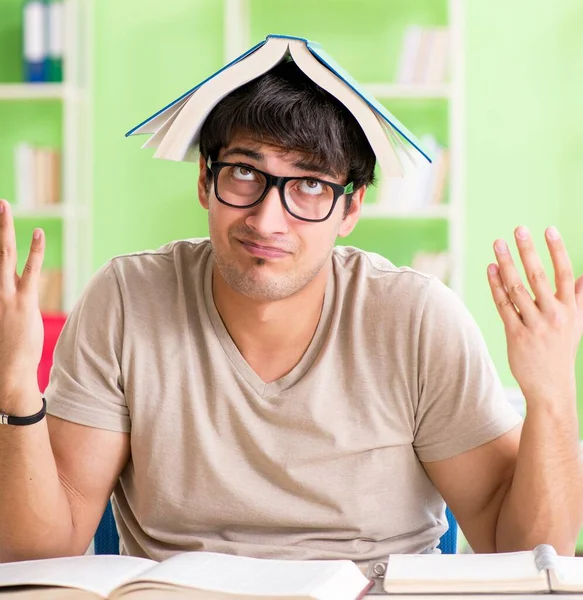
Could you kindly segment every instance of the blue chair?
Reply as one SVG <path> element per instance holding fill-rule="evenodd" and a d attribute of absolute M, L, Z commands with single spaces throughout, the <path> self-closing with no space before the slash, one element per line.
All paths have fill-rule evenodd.
<path fill-rule="evenodd" d="M 457 550 L 457 535 L 458 531 L 457 522 L 453 514 L 447 506 L 446 509 L 446 515 L 449 527 L 440 539 L 438 547 L 443 554 L 455 554 Z"/>
<path fill-rule="evenodd" d="M 115 555 L 119 555 L 119 537 L 111 505 L 111 501 L 108 501 L 105 511 L 101 519 L 94 537 L 94 550 L 95 554 L 104 555 L 104 554 Z"/>
<path fill-rule="evenodd" d="M 97 529 L 94 539 L 95 554 L 119 554 L 119 537 L 112 510 L 111 502 L 108 502 L 106 509 Z M 457 522 L 452 512 L 446 507 L 446 512 L 449 528 L 441 538 L 438 547 L 443 554 L 455 554 L 457 547 Z"/>

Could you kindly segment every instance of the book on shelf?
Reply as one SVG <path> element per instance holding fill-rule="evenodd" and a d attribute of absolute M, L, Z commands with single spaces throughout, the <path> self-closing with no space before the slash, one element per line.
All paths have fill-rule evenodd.
<path fill-rule="evenodd" d="M 20 208 L 26 210 L 32 210 L 60 203 L 61 189 L 61 155 L 59 150 L 53 148 L 39 147 L 23 142 L 15 146 L 16 196 L 16 205 Z"/>
<path fill-rule="evenodd" d="M 420 251 L 415 254 L 411 263 L 411 268 L 422 273 L 435 276 L 444 283 L 448 284 L 451 268 L 451 258 L 449 252 L 444 251 L 440 252 L 432 252 Z"/>
<path fill-rule="evenodd" d="M 386 564 L 380 563 L 382 569 L 376 568 L 377 573 L 384 571 L 382 586 L 388 594 L 489 594 L 570 593 L 583 592 L 583 558 L 559 556 L 551 545 L 542 544 L 529 551 L 489 554 L 467 554 L 447 555 L 443 554 L 397 555 L 390 555 Z"/>
<path fill-rule="evenodd" d="M 450 38 L 449 28 L 443 26 L 437 27 L 422 27 L 418 25 L 410 25 L 405 31 L 402 46 L 398 60 L 396 82 L 400 84 L 415 85 L 440 85 L 445 83 L 449 80 Z"/>
<path fill-rule="evenodd" d="M 23 7 L 22 25 L 23 81 L 31 83 L 62 82 L 63 55 L 64 15 L 63 0 L 25 0 Z"/>
<path fill-rule="evenodd" d="M 41 272 L 39 283 L 39 307 L 42 313 L 53 314 L 62 312 L 62 297 L 63 277 L 62 270 L 57 268 L 44 268 Z"/>
<path fill-rule="evenodd" d="M 264 600 L 356 600 L 365 596 L 372 583 L 353 562 L 346 560 L 322 560 L 306 561 L 259 559 L 204 552 L 190 552 L 176 555 L 160 563 L 148 559 L 124 556 L 94 555 L 0 564 L 0 596 L 4 600 L 38 600 L 58 598 L 62 599 L 91 600 L 103 599 L 120 600 L 126 597 L 137 600 L 157 600 L 162 597 L 214 600 L 247 600 L 260 598 Z"/>
<path fill-rule="evenodd" d="M 267 72 L 283 60 L 292 60 L 303 73 L 341 102 L 359 122 L 374 152 L 384 175 L 398 177 L 403 176 L 404 168 L 403 163 L 431 162 L 430 154 L 424 149 L 423 145 L 391 112 L 366 91 L 316 43 L 302 38 L 269 34 L 267 38 L 130 130 L 125 136 L 144 134 L 151 136 L 142 147 L 155 149 L 154 157 L 180 161 L 199 161 L 197 148 L 201 128 L 207 116 L 219 101 L 237 88 Z"/>
<path fill-rule="evenodd" d="M 435 206 L 442 205 L 445 201 L 449 167 L 449 150 L 440 145 L 433 135 L 427 134 L 420 137 L 422 142 L 432 154 L 434 158 L 433 163 L 421 163 L 417 165 L 411 163 L 407 163 L 404 157 L 402 162 L 406 167 L 402 177 L 382 177 L 380 181 L 377 204 L 384 206 L 394 212 L 416 213 Z"/>

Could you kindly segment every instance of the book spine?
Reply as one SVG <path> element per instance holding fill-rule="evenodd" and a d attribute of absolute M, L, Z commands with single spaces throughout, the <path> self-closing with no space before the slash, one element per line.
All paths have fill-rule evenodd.
<path fill-rule="evenodd" d="M 64 13 L 62 0 L 52 0 L 47 8 L 47 29 L 48 33 L 47 64 L 47 80 L 51 82 L 62 82 L 63 76 L 63 21 Z"/>
<path fill-rule="evenodd" d="M 29 0 L 24 4 L 23 11 L 23 49 L 24 71 L 24 80 L 28 82 L 46 82 L 47 37 L 46 24 L 46 7 L 43 1 L 39 0 Z"/>
<path fill-rule="evenodd" d="M 556 568 L 557 564 L 557 554 L 553 546 L 546 544 L 541 544 L 534 548 L 535 563 L 539 571 L 548 570 L 546 571 Z"/>

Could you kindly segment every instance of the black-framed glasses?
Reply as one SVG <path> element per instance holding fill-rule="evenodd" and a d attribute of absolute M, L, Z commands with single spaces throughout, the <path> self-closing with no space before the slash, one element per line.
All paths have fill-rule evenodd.
<path fill-rule="evenodd" d="M 274 186 L 279 190 L 281 202 L 288 213 L 300 220 L 310 222 L 321 222 L 329 218 L 339 198 L 343 195 L 353 193 L 354 189 L 353 182 L 343 185 L 311 177 L 278 177 L 245 164 L 213 161 L 209 158 L 206 165 L 213 175 L 216 198 L 222 203 L 233 208 L 251 208 L 263 201 L 270 189 Z"/>

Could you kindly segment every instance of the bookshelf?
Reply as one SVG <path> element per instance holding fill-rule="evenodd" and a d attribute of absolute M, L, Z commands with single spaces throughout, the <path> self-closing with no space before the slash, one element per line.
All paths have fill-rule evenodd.
<path fill-rule="evenodd" d="M 28 253 L 31 233 L 34 227 L 43 227 L 47 235 L 46 270 L 60 271 L 62 275 L 61 296 L 61 310 L 68 313 L 91 275 L 91 83 L 92 45 L 91 24 L 92 7 L 91 0 L 64 0 L 65 18 L 63 60 L 64 66 L 63 83 L 24 83 L 21 69 L 22 53 L 22 2 L 11 0 L 0 5 L 0 21 L 10 24 L 11 29 L 5 39 L 0 57 L 0 125 L 4 134 L 0 140 L 0 160 L 1 164 L 0 195 L 11 201 L 17 235 L 17 246 L 20 270 Z M 58 148 L 60 152 L 60 201 L 56 204 L 37 206 L 19 206 L 16 202 L 16 170 L 14 156 L 15 147 L 20 141 Z"/>
<path fill-rule="evenodd" d="M 61 84 L 34 84 L 24 83 L 20 84 L 16 83 L 0 83 L 0 100 L 34 100 L 63 99 L 65 95 L 65 87 Z"/>
<path fill-rule="evenodd" d="M 463 288 L 463 160 L 464 154 L 463 117 L 463 12 L 465 0 L 390 0 L 361 3 L 356 0 L 344 0 L 340 11 L 331 0 L 320 1 L 317 6 L 307 0 L 294 3 L 292 10 L 279 4 L 276 10 L 265 0 L 224 0 L 224 61 L 233 59 L 270 32 L 298 35 L 321 42 L 327 51 L 379 100 L 383 103 L 417 135 L 424 133 L 416 123 L 417 115 L 436 114 L 449 152 L 446 201 L 441 204 L 403 210 L 387 198 L 382 202 L 382 185 L 368 193 L 374 200 L 363 205 L 361 221 L 346 242 L 383 254 L 398 264 L 411 264 L 411 254 L 415 252 L 415 245 L 422 251 L 448 252 L 449 269 L 448 284 L 461 296 Z M 438 25 L 447 27 L 449 32 L 448 83 L 400 83 L 387 65 L 397 66 L 407 27 L 413 25 L 432 25 L 430 13 L 435 13 L 436 5 L 441 5 Z M 389 237 L 410 245 L 408 253 L 389 246 Z M 379 67 L 377 63 L 383 63 L 386 79 L 378 77 Z M 390 24 L 384 37 L 381 29 L 383 21 Z M 371 51 L 375 52 L 379 60 L 371 60 Z M 342 16 L 335 17 L 334 12 L 342 12 Z M 263 27 L 255 25 L 259 19 Z"/>

